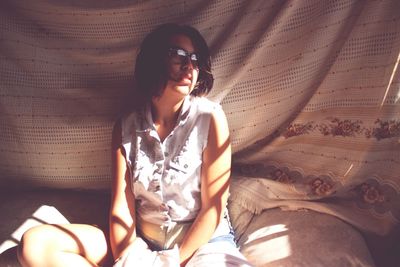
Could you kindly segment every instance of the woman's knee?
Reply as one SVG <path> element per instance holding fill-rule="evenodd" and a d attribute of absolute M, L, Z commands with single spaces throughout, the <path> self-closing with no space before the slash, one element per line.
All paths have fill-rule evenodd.
<path fill-rule="evenodd" d="M 48 249 L 50 244 L 48 239 L 46 236 L 46 226 L 36 226 L 26 231 L 23 235 L 20 242 L 18 250 L 18 258 L 23 266 L 39 266 L 44 259 L 47 254 L 48 256 Z"/>
<path fill-rule="evenodd" d="M 19 259 L 23 266 L 44 266 L 43 263 L 53 262 L 57 262 L 57 257 L 62 254 L 73 256 L 80 256 L 90 262 L 98 264 L 104 261 L 108 254 L 108 247 L 106 238 L 102 230 L 89 225 L 81 225 L 67 224 L 65 225 L 43 225 L 32 228 L 23 235 L 19 249 Z"/>

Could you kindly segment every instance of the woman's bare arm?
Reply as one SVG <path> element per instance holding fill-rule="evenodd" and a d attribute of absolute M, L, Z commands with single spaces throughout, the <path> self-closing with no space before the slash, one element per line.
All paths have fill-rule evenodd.
<path fill-rule="evenodd" d="M 197 217 L 185 237 L 180 248 L 180 256 L 181 264 L 183 267 L 198 248 L 209 241 L 216 229 L 224 214 L 224 210 L 227 202 L 229 189 L 229 182 L 231 166 L 231 147 L 229 137 L 229 130 L 227 121 L 224 113 L 221 109 L 217 109 L 211 117 L 209 133 L 207 146 L 203 153 L 203 159 L 201 183 L 201 209 Z"/>
<path fill-rule="evenodd" d="M 124 150 L 121 144 L 121 125 L 118 121 L 114 127 L 112 141 L 112 190 L 111 197 L 110 222 L 110 239 L 111 247 L 114 259 L 120 257 L 123 253 L 125 248 L 134 241 L 136 237 L 135 226 L 135 207 L 134 196 L 130 186 L 129 175 L 130 175 L 128 170 Z"/>

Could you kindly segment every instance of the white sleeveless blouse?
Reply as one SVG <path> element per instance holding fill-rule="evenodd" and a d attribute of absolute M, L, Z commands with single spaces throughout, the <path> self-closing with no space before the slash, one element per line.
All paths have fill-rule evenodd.
<path fill-rule="evenodd" d="M 144 220 L 151 223 L 167 226 L 171 222 L 181 222 L 194 220 L 200 210 L 201 204 L 200 189 L 202 157 L 203 150 L 206 148 L 211 114 L 216 109 L 221 109 L 220 105 L 202 97 L 186 96 L 175 127 L 162 143 L 153 123 L 150 106 L 146 107 L 142 112 L 134 112 L 122 119 L 122 143 L 126 153 L 127 161 L 131 174 L 131 185 L 136 201 L 136 213 Z"/>

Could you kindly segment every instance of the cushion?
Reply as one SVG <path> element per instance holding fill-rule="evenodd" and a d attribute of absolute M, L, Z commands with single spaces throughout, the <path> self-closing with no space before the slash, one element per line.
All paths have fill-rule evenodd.
<path fill-rule="evenodd" d="M 264 210 L 261 214 L 253 216 L 247 228 L 241 235 L 238 242 L 244 255 L 253 263 L 257 266 L 276 267 L 280 266 L 289 267 L 339 267 L 348 267 L 352 266 L 367 267 L 375 266 L 364 240 L 360 233 L 350 225 L 333 216 L 309 210 L 291 211 L 284 211 L 279 208 Z"/>

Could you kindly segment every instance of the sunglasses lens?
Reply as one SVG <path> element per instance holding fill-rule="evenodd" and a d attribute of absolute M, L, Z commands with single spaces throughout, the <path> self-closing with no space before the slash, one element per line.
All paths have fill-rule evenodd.
<path fill-rule="evenodd" d="M 198 59 L 197 60 L 197 55 L 195 54 L 191 54 L 190 57 L 191 61 L 197 61 Z"/>
<path fill-rule="evenodd" d="M 171 58 L 174 58 L 180 61 L 181 64 L 187 64 L 189 58 L 194 68 L 197 68 L 198 66 L 198 58 L 197 54 L 193 53 L 191 54 L 186 51 L 182 49 L 170 49 L 170 54 Z"/>
<path fill-rule="evenodd" d="M 191 54 L 190 57 L 191 62 L 194 68 L 198 68 L 198 59 L 196 54 Z"/>
<path fill-rule="evenodd" d="M 189 54 L 185 51 L 181 49 L 177 49 L 176 52 L 177 55 L 181 57 L 187 57 L 188 55 Z"/>

